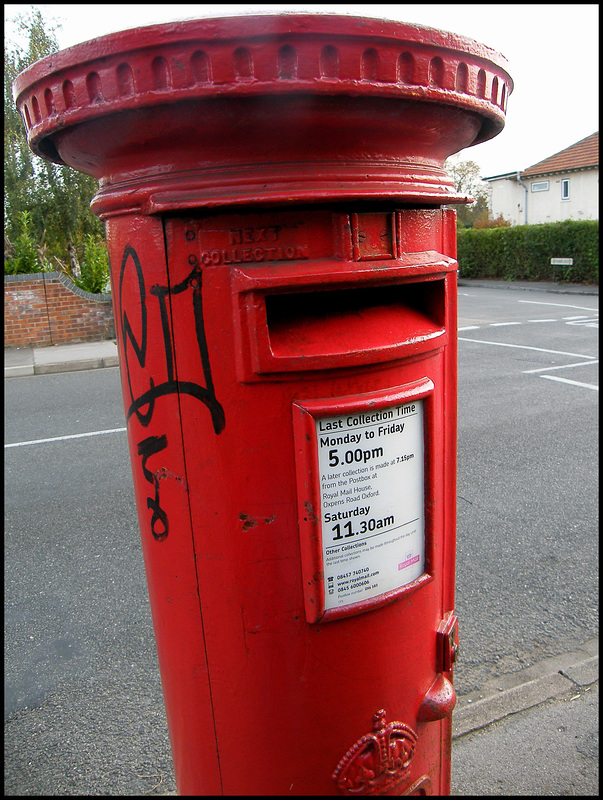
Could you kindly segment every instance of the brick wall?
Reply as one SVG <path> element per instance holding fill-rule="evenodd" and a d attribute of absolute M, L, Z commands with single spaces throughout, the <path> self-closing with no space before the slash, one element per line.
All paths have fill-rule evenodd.
<path fill-rule="evenodd" d="M 61 272 L 11 275 L 4 275 L 5 304 L 4 329 L 5 338 L 4 343 L 8 347 L 31 346 L 41 346 L 105 340 L 115 337 L 111 294 L 92 294 L 78 288 Z"/>

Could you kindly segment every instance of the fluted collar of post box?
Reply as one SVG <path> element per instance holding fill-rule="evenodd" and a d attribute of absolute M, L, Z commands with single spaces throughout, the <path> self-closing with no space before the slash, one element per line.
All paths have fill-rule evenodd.
<path fill-rule="evenodd" d="M 78 126 L 89 126 L 99 145 L 98 128 L 92 124 L 104 119 L 122 125 L 124 137 L 141 110 L 160 109 L 161 120 L 173 113 L 178 104 L 187 108 L 223 109 L 231 101 L 239 111 L 268 98 L 281 102 L 287 113 L 304 99 L 306 107 L 322 116 L 328 106 L 339 116 L 344 100 L 352 110 L 364 102 L 364 117 L 381 113 L 402 117 L 410 107 L 446 109 L 451 115 L 448 128 L 455 127 L 457 117 L 474 120 L 467 130 L 445 147 L 435 147 L 432 160 L 439 163 L 451 153 L 494 137 L 503 128 L 507 103 L 513 88 L 504 57 L 480 43 L 454 34 L 406 23 L 339 15 L 293 14 L 250 15 L 167 23 L 115 33 L 66 49 L 36 62 L 15 79 L 13 93 L 33 151 L 47 160 L 69 165 L 111 183 L 118 172 L 108 153 L 73 155 L 65 133 Z M 370 158 L 388 162 L 392 153 L 380 145 Z M 432 158 L 421 151 L 417 154 L 419 169 Z M 427 118 L 425 126 L 445 125 Z M 216 161 L 210 150 L 204 165 Z M 410 125 L 417 124 L 410 113 Z"/>

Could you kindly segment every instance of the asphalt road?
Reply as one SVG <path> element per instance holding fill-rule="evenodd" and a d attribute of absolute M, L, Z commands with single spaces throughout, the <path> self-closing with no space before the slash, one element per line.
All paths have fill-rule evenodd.
<path fill-rule="evenodd" d="M 125 432 L 5 449 L 5 720 L 5 792 L 12 794 L 145 794 L 158 785 L 160 791 L 175 787 L 138 530 Z M 6 380 L 6 442 L 17 442 L 124 427 L 117 368 Z"/>
<path fill-rule="evenodd" d="M 531 665 L 542 658 L 568 651 L 598 632 L 598 297 L 459 287 L 459 364 L 457 538 L 457 613 L 459 617 L 462 654 L 454 678 L 460 695 L 477 688 L 484 680 Z"/>
<path fill-rule="evenodd" d="M 5 791 L 9 794 L 153 794 L 175 789 L 133 496 L 117 368 L 23 378 L 5 380 L 5 442 L 5 472 Z M 461 656 L 454 675 L 460 696 L 480 686 L 484 681 L 572 649 L 598 634 L 598 390 L 598 297 L 460 287 L 459 292 L 459 391 L 457 613 L 460 621 Z M 63 438 L 95 432 L 94 436 Z"/>

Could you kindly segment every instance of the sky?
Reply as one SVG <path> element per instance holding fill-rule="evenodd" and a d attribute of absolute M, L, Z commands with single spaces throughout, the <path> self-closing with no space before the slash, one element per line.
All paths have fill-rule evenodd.
<path fill-rule="evenodd" d="M 176 20 L 254 13 L 281 12 L 341 13 L 403 21 L 440 29 L 477 40 L 505 56 L 515 88 L 508 101 L 506 127 L 493 140 L 463 150 L 459 158 L 478 163 L 481 178 L 524 169 L 568 147 L 598 131 L 599 62 L 598 55 L 599 4 L 301 4 L 131 4 L 116 4 L 37 4 L 45 19 L 61 24 L 57 37 L 60 50 L 111 32 Z M 11 21 L 18 13 L 28 13 L 31 4 L 5 4 L 5 40 L 14 40 L 16 33 Z"/>

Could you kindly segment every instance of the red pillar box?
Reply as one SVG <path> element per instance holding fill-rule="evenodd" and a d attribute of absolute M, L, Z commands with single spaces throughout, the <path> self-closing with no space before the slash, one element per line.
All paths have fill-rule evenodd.
<path fill-rule="evenodd" d="M 456 305 L 455 212 L 442 206 L 463 201 L 442 166 L 448 156 L 500 132 L 512 83 L 500 56 L 471 40 L 414 25 L 338 16 L 287 15 L 202 20 L 127 31 L 80 45 L 34 64 L 14 83 L 17 102 L 35 153 L 99 178 L 93 210 L 106 221 L 125 412 L 144 555 L 178 789 L 190 795 L 445 794 L 449 792 L 453 665 L 458 638 L 454 604 L 455 530 Z"/>

